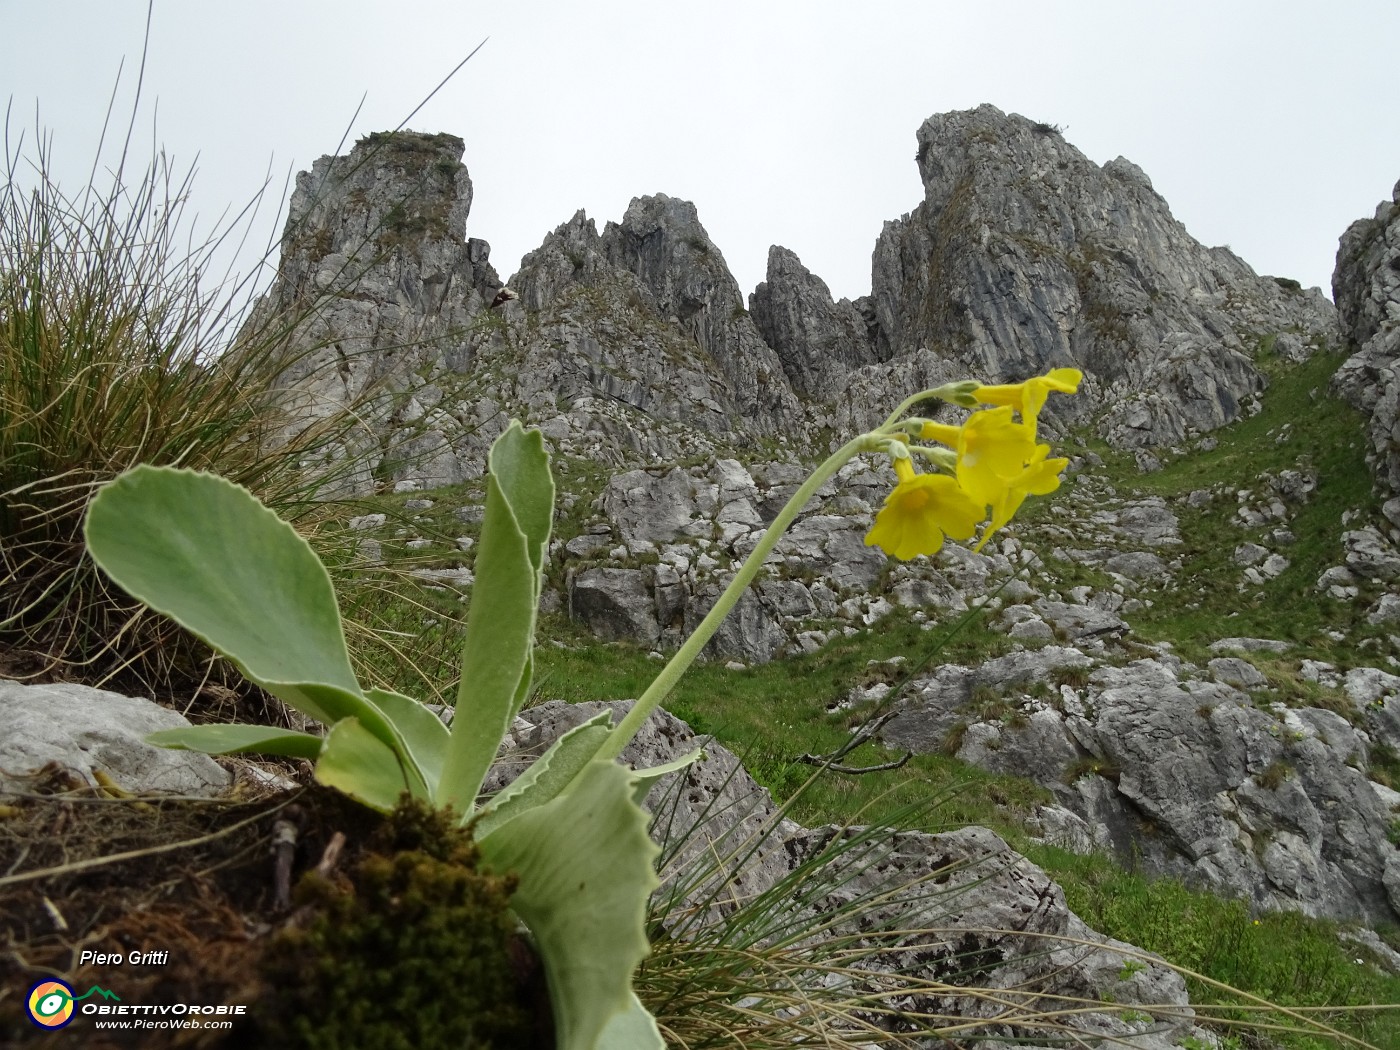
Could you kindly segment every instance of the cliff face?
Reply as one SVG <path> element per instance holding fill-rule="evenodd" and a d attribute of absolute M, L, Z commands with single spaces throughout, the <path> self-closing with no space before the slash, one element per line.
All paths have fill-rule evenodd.
<path fill-rule="evenodd" d="M 324 158 L 299 178 L 284 239 L 281 272 L 263 310 L 284 316 L 315 299 L 318 307 L 298 323 L 298 346 L 316 348 L 286 373 L 308 415 L 379 388 L 393 405 L 370 414 L 378 477 L 433 486 L 480 473 L 486 433 L 512 414 L 543 427 L 561 449 L 620 465 L 743 446 L 761 438 L 809 443 L 871 424 L 884 407 L 917 390 L 965 374 L 1003 381 L 1067 364 L 1087 372 L 1083 394 L 1056 411 L 1096 416 L 1100 433 L 1120 448 L 1178 444 L 1249 412 L 1265 383 L 1251 359 L 1263 339 L 1295 361 L 1335 336 L 1335 312 L 1320 294 L 1257 275 L 1227 249 L 1205 248 L 1189 236 L 1140 169 L 1120 158 L 1100 168 L 1067 143 L 1055 129 L 987 107 L 932 117 L 918 131 L 918 162 L 926 198 L 911 214 L 886 224 L 872 255 L 872 295 L 838 302 L 792 251 L 776 246 L 749 306 L 691 203 L 661 195 L 635 198 L 621 221 L 599 230 L 582 212 L 547 236 L 511 280 L 521 300 L 488 310 L 499 284 L 485 242 L 465 237 L 472 190 L 457 138 L 406 133 L 369 136 L 346 157 Z"/>
<path fill-rule="evenodd" d="M 484 242 L 464 238 L 472 197 L 472 181 L 460 160 L 464 146 L 457 136 L 401 133 L 369 136 L 344 157 L 324 157 L 298 176 L 282 241 L 279 277 L 261 306 L 267 312 L 298 319 L 302 346 L 325 345 L 295 363 L 285 378 L 294 385 L 315 374 L 319 393 L 344 399 L 357 395 L 371 380 L 401 370 L 405 355 L 423 359 L 452 334 L 468 327 L 499 285 Z M 329 359 L 339 363 L 335 369 L 323 367 Z"/>
<path fill-rule="evenodd" d="M 755 294 L 755 315 L 803 318 L 765 330 L 792 375 L 823 374 L 827 381 L 807 386 L 812 397 L 836 398 L 849 372 L 870 361 L 891 363 L 857 377 L 862 386 L 892 379 L 924 350 L 959 367 L 954 370 L 1002 381 L 1060 366 L 1077 365 L 1092 378 L 1077 410 L 1108 409 L 1099 421 L 1102 434 L 1120 447 L 1173 444 L 1237 418 L 1264 384 L 1250 360 L 1261 338 L 1283 333 L 1281 348 L 1296 358 L 1330 338 L 1335 327 L 1330 304 L 1320 295 L 1260 277 L 1227 249 L 1204 247 L 1187 233 L 1140 169 L 1121 157 L 1100 168 L 1065 141 L 1056 129 L 986 107 L 931 117 L 919 130 L 917 159 L 926 198 L 911 214 L 886 224 L 872 255 L 872 295 L 854 304 L 810 303 L 812 291 L 791 280 L 795 260 L 786 252 L 770 257 L 769 283 Z M 845 352 L 832 369 L 831 342 L 848 343 L 864 319 L 869 346 Z"/>
<path fill-rule="evenodd" d="M 1400 183 L 1395 184 L 1391 201 L 1380 202 L 1372 218 L 1355 221 L 1341 237 L 1333 280 L 1334 297 L 1350 357 L 1334 379 L 1338 390 L 1371 418 L 1369 458 L 1379 482 L 1391 494 L 1400 494 L 1400 341 Z"/>
<path fill-rule="evenodd" d="M 256 324 L 284 318 L 294 324 L 292 362 L 284 373 L 294 418 L 309 421 L 355 403 L 367 425 L 353 451 L 368 457 L 354 487 L 363 491 L 379 480 L 427 488 L 479 475 L 490 438 L 511 415 L 542 426 L 560 449 L 614 464 L 704 452 L 797 428 L 803 412 L 777 357 L 744 311 L 738 286 L 689 203 L 659 195 L 635 200 L 620 224 L 609 223 L 602 235 L 582 212 L 547 236 L 513 280 L 522 298 L 490 307 L 502 283 L 489 262 L 489 244 L 464 236 L 473 193 L 460 138 L 403 133 L 369 136 L 344 157 L 323 158 L 298 178 L 283 239 L 279 277 L 257 310 Z"/>

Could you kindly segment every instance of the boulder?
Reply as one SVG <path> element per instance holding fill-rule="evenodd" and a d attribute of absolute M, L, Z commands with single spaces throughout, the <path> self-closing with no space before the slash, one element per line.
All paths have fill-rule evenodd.
<path fill-rule="evenodd" d="M 656 617 L 656 608 L 648 573 L 645 569 L 596 567 L 585 570 L 573 578 L 568 592 L 570 617 L 583 623 L 600 638 L 606 640 L 633 640 L 643 644 L 652 644 L 659 638 L 661 628 Z"/>
<path fill-rule="evenodd" d="M 26 790 L 25 775 L 53 761 L 95 785 L 94 773 L 100 770 L 128 792 L 212 796 L 230 787 L 231 775 L 211 758 L 200 753 L 156 747 L 144 741 L 148 733 L 191 725 L 182 715 L 145 699 L 69 683 L 30 685 L 0 680 L 0 793 Z"/>
<path fill-rule="evenodd" d="M 1329 918 L 1391 924 L 1397 918 L 1385 879 L 1399 851 L 1387 840 L 1391 814 L 1367 777 L 1368 739 L 1334 711 L 1282 706 L 1263 711 L 1228 682 L 1257 688 L 1264 677 L 1242 659 L 1222 657 L 1210 662 L 1216 682 L 1202 681 L 1192 666 L 1171 658 L 1139 659 L 1122 667 L 1099 665 L 1084 688 L 1061 685 L 1058 693 L 1026 689 L 1024 697 L 1005 696 L 1019 713 L 1012 720 L 980 721 L 971 690 L 1005 656 L 975 669 L 943 669 L 910 685 L 910 699 L 881 733 L 888 744 L 918 751 L 944 750 L 955 728 L 960 734 L 958 758 L 995 771 L 1028 777 L 1055 793 L 1058 802 L 1088 824 L 1093 840 L 1105 842 L 1148 872 L 1177 876 L 1224 895 L 1244 897 L 1258 907 L 1295 909 Z M 1347 673 L 1348 694 L 1365 707 L 1372 740 L 1394 739 L 1393 710 L 1400 710 L 1400 678 L 1372 669 Z"/>

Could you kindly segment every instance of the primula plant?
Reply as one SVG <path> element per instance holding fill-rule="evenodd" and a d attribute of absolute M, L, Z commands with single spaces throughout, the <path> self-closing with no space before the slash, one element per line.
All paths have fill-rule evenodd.
<path fill-rule="evenodd" d="M 555 490 L 541 434 L 514 422 L 491 448 L 485 510 L 463 643 L 462 670 L 451 728 L 419 700 L 359 682 L 352 670 L 330 577 L 305 540 L 245 490 L 215 475 L 164 467 L 138 466 L 101 490 L 89 508 L 85 538 L 94 559 L 116 582 L 154 609 L 168 615 L 231 660 L 247 678 L 326 728 L 324 734 L 253 725 L 205 725 L 151 734 L 151 743 L 211 753 L 260 752 L 313 760 L 317 779 L 382 812 L 406 794 L 452 812 L 472 828 L 486 865 L 519 878 L 510 906 L 531 933 L 548 977 L 559 1050 L 656 1050 L 664 1045 L 655 1023 L 631 990 L 632 974 L 649 949 L 644 925 L 648 896 L 658 884 L 642 801 L 655 780 L 696 760 L 699 751 L 658 767 L 636 771 L 617 763 L 619 754 L 705 646 L 788 526 L 819 488 L 856 454 L 887 455 L 899 478 L 865 540 L 902 559 L 938 552 L 946 536 L 983 543 L 1010 520 L 1027 495 L 1053 492 L 1067 463 L 1036 440 L 1037 416 L 1050 391 L 1075 392 L 1082 375 L 1074 369 L 1058 369 L 1016 385 L 955 382 L 908 398 L 881 426 L 848 442 L 817 468 L 782 510 L 712 610 L 616 727 L 605 713 L 568 732 L 510 785 L 489 798 L 479 797 L 487 774 L 531 686 L 536 615 L 554 512 Z M 933 398 L 974 410 L 960 426 L 905 415 L 912 407 Z"/>

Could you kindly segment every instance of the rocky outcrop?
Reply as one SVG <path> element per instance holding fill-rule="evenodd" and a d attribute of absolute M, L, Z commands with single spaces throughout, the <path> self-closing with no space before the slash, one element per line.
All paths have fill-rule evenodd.
<path fill-rule="evenodd" d="M 944 834 L 901 832 L 863 838 L 860 828 L 806 828 L 782 816 L 766 790 L 756 784 L 731 752 L 664 711 L 655 712 L 624 751 L 621 760 L 636 766 L 660 764 L 703 745 L 704 757 L 683 775 L 657 785 L 647 801 L 663 846 L 661 891 L 678 921 L 701 907 L 744 927 L 739 935 L 762 941 L 761 923 L 774 923 L 789 931 L 808 921 L 821 921 L 824 938 L 843 938 L 838 909 L 864 901 L 852 923 L 861 931 L 916 930 L 893 950 L 845 970 L 847 979 L 861 980 L 860 970 L 892 980 L 942 982 L 939 991 L 917 990 L 918 1008 L 939 1016 L 983 1021 L 978 1037 L 1026 1040 L 1033 1034 L 1055 1037 L 1032 1017 L 1018 1024 L 1014 1015 L 1045 995 L 1136 1007 L 1129 1012 L 1086 1012 L 1067 1021 L 1073 1032 L 1159 1050 L 1181 1045 L 1185 1037 L 1209 1038 L 1195 1026 L 1182 977 L 1150 960 L 1125 967 L 1126 959 L 1143 960 L 1138 950 L 1090 930 L 1067 906 L 1061 887 L 992 832 L 975 826 Z M 524 711 L 513 740 L 528 755 L 537 754 L 569 728 L 610 707 L 618 718 L 631 702 L 570 704 L 552 702 Z M 808 879 L 788 882 L 778 902 L 736 918 L 735 908 L 781 886 L 803 871 Z M 835 856 L 842 875 L 829 888 L 812 876 L 823 856 Z M 513 772 L 508 764 L 495 775 L 507 781 Z M 969 986 L 992 990 L 993 998 L 970 991 Z"/>
<path fill-rule="evenodd" d="M 485 241 L 464 239 L 472 191 L 456 137 L 399 133 L 369 136 L 345 157 L 323 158 L 299 178 L 286 231 L 278 280 L 260 305 L 249 332 L 280 323 L 293 327 L 287 371 L 291 415 L 303 425 L 350 405 L 363 422 L 353 443 L 328 449 L 329 458 L 357 454 L 363 459 L 352 486 L 363 491 L 375 480 L 428 489 L 480 475 L 491 439 L 512 416 L 542 427 L 558 451 L 621 465 L 710 451 L 720 440 L 731 444 L 795 430 L 803 412 L 779 362 L 743 308 L 741 292 L 690 203 L 658 195 L 634 200 L 620 224 L 609 223 L 602 235 L 582 212 L 550 234 L 511 281 L 520 298 L 490 306 L 500 286 Z"/>
<path fill-rule="evenodd" d="M 1259 338 L 1283 332 L 1290 351 L 1301 354 L 1332 336 L 1332 311 L 1323 296 L 1258 276 L 1227 248 L 1207 249 L 1190 237 L 1140 169 L 1120 157 L 1100 168 L 1067 142 L 1057 129 L 984 105 L 975 110 L 933 116 L 919 129 L 917 158 L 926 198 L 908 217 L 887 223 L 874 250 L 871 298 L 878 358 L 899 359 L 925 347 L 957 360 L 969 373 L 1003 381 L 1056 366 L 1078 365 L 1092 378 L 1085 397 L 1055 410 L 1081 413 L 1096 405 L 1108 408 L 1099 428 L 1115 446 L 1170 445 L 1239 417 L 1264 383 L 1250 360 Z"/>
<path fill-rule="evenodd" d="M 700 622 L 806 474 L 793 463 L 755 463 L 748 467 L 733 459 L 719 459 L 710 466 L 620 473 L 611 478 L 595 506 L 596 516 L 584 535 L 555 543 L 572 615 L 601 637 L 665 648 L 676 648 Z M 893 474 L 858 460 L 848 464 L 821 490 L 776 546 L 760 579 L 744 596 L 706 651 L 711 655 L 761 664 L 785 653 L 812 652 L 832 638 L 857 632 L 902 606 L 921 619 L 966 610 L 1003 582 L 1022 598 L 1037 592 L 1011 577 L 1019 570 L 1021 546 L 1012 538 L 980 554 L 950 543 L 938 556 L 897 564 L 863 541 L 877 508 L 893 483 Z"/>
<path fill-rule="evenodd" d="M 1362 732 L 1336 711 L 1271 702 L 1263 676 L 1240 657 L 1216 659 L 1205 670 L 1166 654 L 1113 667 L 1078 650 L 1050 647 L 1022 656 L 1013 674 L 1000 673 L 995 661 L 976 669 L 946 667 L 915 687 L 917 696 L 884 731 L 891 745 L 934 751 L 955 739 L 958 758 L 989 769 L 1028 777 L 1055 792 L 1059 803 L 1083 820 L 1089 844 L 1112 849 L 1153 872 L 1175 875 L 1224 895 L 1242 897 L 1259 907 L 1293 909 L 1331 918 L 1393 924 L 1400 915 L 1400 899 L 1391 890 L 1400 866 L 1400 851 L 1387 840 L 1395 794 L 1366 776 L 1369 749 L 1391 743 L 1380 713 L 1396 702 L 1392 675 L 1368 686 L 1380 701 Z M 970 705 L 974 682 L 1004 698 L 996 719 L 979 719 Z M 1366 725 L 1366 703 L 1351 707 L 1351 717 Z M 1047 695 L 1030 696 L 1029 686 L 1053 684 Z"/>
<path fill-rule="evenodd" d="M 808 271 L 794 252 L 774 245 L 768 255 L 766 278 L 749 297 L 749 310 L 764 340 L 777 353 L 783 369 L 795 390 L 808 400 L 829 401 L 839 397 L 851 371 L 876 361 L 867 318 L 847 298 L 834 303 L 825 282 Z"/>
<path fill-rule="evenodd" d="M 737 416 L 766 433 L 797 422 L 802 412 L 779 361 L 743 309 L 743 296 L 719 251 L 700 224 L 694 204 L 659 194 L 632 200 L 620 224 L 607 223 L 602 239 L 603 251 L 615 267 L 636 277 L 656 314 L 672 323 L 713 361 L 732 386 L 731 402 Z"/>
<path fill-rule="evenodd" d="M 1346 343 L 1352 354 L 1333 379 L 1336 387 L 1348 400 L 1370 416 L 1370 459 L 1378 481 L 1392 494 L 1400 493 L 1400 359 L 1400 183 L 1396 184 L 1390 201 L 1381 202 L 1372 218 L 1355 221 L 1341 237 L 1333 280 L 1333 291 Z"/>
<path fill-rule="evenodd" d="M 456 136 L 403 133 L 369 135 L 345 157 L 323 157 L 298 177 L 283 235 L 278 277 L 241 335 L 246 342 L 268 339 L 281 327 L 290 328 L 283 381 L 290 390 L 292 426 L 303 426 L 351 407 L 362 422 L 326 451 L 329 458 L 354 461 L 358 469 L 340 487 L 362 492 L 372 486 L 376 473 L 401 480 L 406 462 L 429 484 L 451 484 L 467 476 L 448 439 L 463 423 L 462 406 L 443 402 L 436 387 L 417 399 L 391 396 L 403 390 L 405 377 L 429 370 L 435 362 L 470 357 L 469 334 L 499 285 L 485 241 L 465 239 L 465 227 L 472 200 L 472 183 L 460 160 L 464 144 Z"/>
<path fill-rule="evenodd" d="M 1024 531 L 1028 545 L 1048 553 L 1054 572 L 1031 574 L 1028 597 L 1004 603 L 989 622 L 1011 640 L 1011 651 L 973 665 L 948 664 L 907 684 L 898 696 L 851 694 L 848 705 L 857 710 L 875 701 L 897 705 L 898 715 L 882 729 L 887 745 L 917 752 L 948 753 L 982 768 L 1029 778 L 1052 792 L 1057 802 L 1039 816 L 1047 840 L 1079 851 L 1110 850 L 1149 873 L 1170 875 L 1256 906 L 1387 925 L 1400 916 L 1400 850 L 1392 843 L 1399 796 L 1393 789 L 1399 729 L 1400 678 L 1378 666 L 1337 667 L 1317 660 L 1292 658 L 1290 643 L 1265 638 L 1219 637 L 1198 664 L 1178 657 L 1169 645 L 1143 645 L 1131 625 L 1157 601 L 1185 613 L 1195 606 L 1179 550 L 1184 530 L 1177 516 L 1218 502 L 1217 519 L 1245 540 L 1233 546 L 1233 576 L 1218 582 L 1257 602 L 1272 580 L 1288 570 L 1294 520 L 1318 482 L 1302 469 L 1260 475 L 1249 489 L 1195 490 L 1173 504 L 1159 497 L 1127 498 L 1086 472 L 1055 499 L 1056 519 Z M 1371 616 L 1383 623 L 1393 604 L 1387 591 L 1400 576 L 1400 557 L 1386 536 L 1370 526 L 1342 533 L 1345 563 L 1324 572 L 1318 589 L 1348 587 L 1329 596 L 1354 603 L 1381 595 Z M 1056 576 L 1089 568 L 1108 582 L 1065 587 Z"/>
<path fill-rule="evenodd" d="M 871 295 L 839 303 L 790 251 L 774 246 L 765 279 L 745 306 L 742 293 L 691 203 L 661 194 L 633 199 L 621 221 L 598 228 L 581 212 L 547 236 L 510 280 L 520 298 L 492 306 L 500 286 L 485 242 L 465 237 L 473 189 L 455 136 L 389 132 L 361 140 L 347 157 L 323 158 L 297 180 L 277 281 L 255 315 L 252 331 L 292 326 L 286 381 L 294 427 L 354 403 L 360 427 L 325 450 L 328 462 L 359 453 L 351 489 L 384 482 L 423 489 L 478 476 L 489 440 L 510 417 L 541 426 L 559 451 L 627 468 L 769 440 L 795 447 L 866 427 L 906 395 L 954 378 L 1012 379 L 1060 365 L 1079 365 L 1088 376 L 1080 398 L 1051 407 L 1050 414 L 1101 414 L 1100 431 L 1120 447 L 1174 444 L 1246 413 L 1264 384 L 1250 358 L 1262 340 L 1295 359 L 1331 336 L 1333 308 L 1317 293 L 1258 276 L 1226 249 L 1205 249 L 1185 232 L 1141 171 L 1121 158 L 1100 168 L 1048 127 L 985 107 L 930 118 L 917 133 L 925 200 L 909 215 L 887 224 L 873 251 Z"/>

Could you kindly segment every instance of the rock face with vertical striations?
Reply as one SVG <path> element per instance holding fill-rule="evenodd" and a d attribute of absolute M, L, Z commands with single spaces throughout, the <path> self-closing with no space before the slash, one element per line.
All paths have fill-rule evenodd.
<path fill-rule="evenodd" d="M 765 341 L 777 354 L 794 389 L 804 398 L 828 401 L 839 394 L 850 372 L 876 360 L 866 318 L 850 300 L 833 301 L 826 283 L 808 271 L 794 252 L 776 245 L 770 248 L 765 279 L 750 296 L 750 312 Z"/>
<path fill-rule="evenodd" d="M 1379 204 L 1373 218 L 1355 221 L 1341 237 L 1333 280 L 1334 296 L 1347 346 L 1353 352 L 1333 381 L 1346 398 L 1371 417 L 1369 457 L 1378 481 L 1392 494 L 1400 494 L 1400 373 L 1396 372 L 1400 356 L 1400 183 L 1396 183 L 1391 200 Z"/>
<path fill-rule="evenodd" d="M 463 141 L 455 136 L 399 133 L 368 136 L 345 157 L 323 157 L 298 176 L 283 237 L 278 279 L 260 309 L 286 318 L 313 303 L 317 308 L 299 325 L 302 346 L 325 344 L 290 367 L 284 377 L 293 384 L 314 373 L 317 382 L 303 391 L 331 403 L 348 401 L 378 377 L 400 370 L 408 356 L 420 362 L 438 354 L 441 343 L 483 310 L 499 284 L 485 242 L 464 238 L 473 190 L 466 168 L 460 163 Z"/>
<path fill-rule="evenodd" d="M 773 247 L 766 276 L 745 307 L 742 293 L 691 203 L 659 194 L 634 199 L 621 220 L 599 229 L 581 212 L 549 234 L 510 281 L 521 299 L 488 309 L 500 285 L 484 241 L 465 238 L 472 189 L 455 136 L 402 133 L 370 135 L 343 158 L 323 158 L 299 178 L 284 239 L 281 272 L 258 316 L 283 318 L 316 304 L 297 324 L 296 347 L 307 352 L 286 371 L 302 416 L 314 417 L 372 390 L 383 395 L 368 419 L 371 478 L 428 487 L 478 475 L 491 434 L 512 415 L 542 427 L 559 449 L 620 466 L 736 448 L 764 438 L 797 443 L 870 425 L 881 410 L 917 390 L 968 374 L 998 382 L 1070 364 L 1087 373 L 1082 395 L 1050 410 L 1092 417 L 1111 444 L 1134 447 L 1174 444 L 1248 413 L 1265 385 L 1251 357 L 1264 340 L 1295 361 L 1334 336 L 1334 311 L 1320 293 L 1256 274 L 1227 249 L 1203 247 L 1184 230 L 1141 170 L 1121 157 L 1100 167 L 1067 143 L 1056 129 L 986 106 L 929 118 L 916 136 L 924 199 L 910 214 L 886 224 L 873 250 L 871 295 L 841 302 L 788 249 Z"/>
<path fill-rule="evenodd" d="M 255 311 L 250 329 L 291 323 L 288 367 L 283 374 L 297 426 L 355 405 L 366 426 L 331 454 L 354 454 L 362 466 L 349 480 L 351 490 L 368 491 L 386 455 L 415 460 L 419 473 L 432 484 L 450 484 L 465 477 L 449 439 L 462 423 L 440 411 L 432 396 L 400 399 L 392 408 L 375 393 L 403 390 L 403 377 L 429 370 L 442 361 L 465 365 L 465 338 L 499 286 L 486 242 L 465 237 L 472 197 L 472 182 L 460 159 L 465 146 L 455 135 L 404 132 L 369 135 L 345 157 L 323 157 L 298 177 L 283 235 L 278 277 Z M 421 425 L 407 430 L 402 416 L 413 416 Z"/>
<path fill-rule="evenodd" d="M 1206 248 L 1188 234 L 1139 168 L 1121 157 L 1099 167 L 1067 142 L 1057 129 L 987 107 L 931 117 L 918 131 L 918 163 L 925 199 L 909 216 L 885 224 L 874 251 L 871 302 L 877 358 L 897 361 L 926 347 L 991 380 L 1006 380 L 1058 366 L 1081 367 L 1089 378 L 1086 395 L 1065 408 L 1085 413 L 1104 408 L 1098 428 L 1113 444 L 1130 447 L 1178 443 L 1192 431 L 1207 431 L 1239 417 L 1264 383 L 1250 359 L 1260 338 L 1286 332 L 1291 353 L 1303 354 L 1333 333 L 1332 308 L 1317 291 L 1302 292 L 1256 274 L 1226 248 Z"/>
<path fill-rule="evenodd" d="M 491 439 L 511 416 L 542 427 L 559 450 L 618 465 L 698 453 L 799 428 L 803 410 L 778 359 L 743 308 L 742 294 L 690 203 L 660 195 L 635 199 L 620 223 L 609 223 L 602 234 L 582 212 L 547 236 L 511 281 L 521 298 L 489 307 L 501 285 L 484 241 L 464 238 L 473 189 L 460 159 L 463 142 L 452 136 L 393 133 L 364 138 L 346 157 L 324 158 L 300 177 L 290 210 L 278 279 L 259 307 L 256 321 L 293 320 L 292 361 L 284 374 L 295 418 L 310 421 L 373 393 L 370 404 L 358 406 L 367 430 L 354 450 L 366 459 L 357 481 L 363 490 L 377 479 L 425 489 L 480 475 Z"/>

